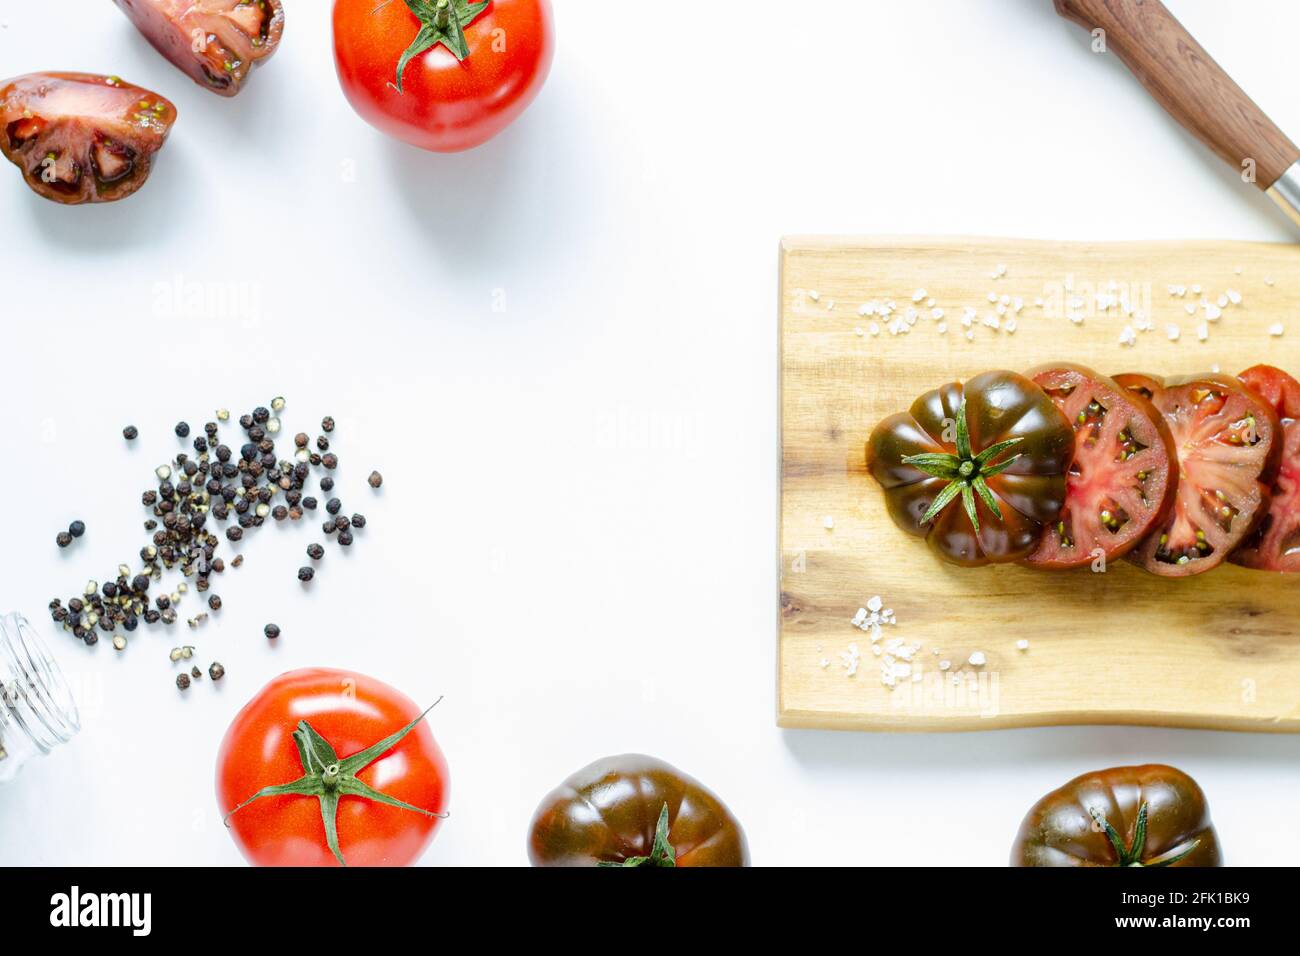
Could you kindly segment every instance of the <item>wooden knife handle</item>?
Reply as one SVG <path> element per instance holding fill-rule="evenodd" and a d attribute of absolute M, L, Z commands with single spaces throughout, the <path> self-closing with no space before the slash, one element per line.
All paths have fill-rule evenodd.
<path fill-rule="evenodd" d="M 1300 150 L 1263 112 L 1219 66 L 1158 0 L 1054 0 L 1057 13 L 1091 31 L 1102 29 L 1107 51 L 1113 51 L 1169 114 L 1238 172 L 1248 168 L 1247 160 L 1254 160 L 1255 184 L 1266 191 L 1300 156 Z"/>

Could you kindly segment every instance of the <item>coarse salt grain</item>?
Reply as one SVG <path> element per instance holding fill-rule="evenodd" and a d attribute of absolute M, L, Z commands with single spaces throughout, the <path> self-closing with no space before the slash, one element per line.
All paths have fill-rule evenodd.
<path fill-rule="evenodd" d="M 1283 335 L 1285 331 L 1285 329 L 1282 323 L 1275 323 L 1269 327 L 1268 331 L 1271 337 L 1279 337 Z"/>
<path fill-rule="evenodd" d="M 1166 327 L 1166 332 L 1167 336 L 1170 341 L 1178 341 L 1181 335 L 1181 330 L 1179 326 L 1171 324 Z"/>
<path fill-rule="evenodd" d="M 1016 648 L 1021 651 L 1026 651 L 1029 647 L 1029 641 L 1023 638 L 1016 641 Z"/>
<path fill-rule="evenodd" d="M 968 663 L 972 666 L 978 667 L 983 666 L 987 663 L 986 655 L 981 651 L 976 651 L 972 652 L 968 659 Z"/>
<path fill-rule="evenodd" d="M 1206 341 L 1209 336 L 1209 328 L 1207 322 L 1202 322 L 1197 329 L 1197 338 L 1201 341 Z"/>
<path fill-rule="evenodd" d="M 828 530 L 834 529 L 834 520 L 832 515 L 826 515 L 823 519 L 823 526 Z"/>

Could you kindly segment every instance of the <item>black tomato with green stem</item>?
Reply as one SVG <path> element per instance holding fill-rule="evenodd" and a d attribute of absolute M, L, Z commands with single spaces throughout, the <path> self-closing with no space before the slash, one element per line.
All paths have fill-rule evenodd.
<path fill-rule="evenodd" d="M 965 383 L 950 383 L 920 396 L 908 411 L 890 416 L 875 426 L 866 447 L 867 468 L 884 489 L 887 508 L 895 523 L 906 532 L 925 538 L 932 549 L 946 561 L 965 566 L 1017 561 L 1036 547 L 1044 524 L 1057 520 L 1066 496 L 1066 476 L 1074 454 L 1074 430 L 1047 394 L 1030 379 L 1007 370 L 979 374 Z"/>
<path fill-rule="evenodd" d="M 1113 768 L 1081 775 L 1039 800 L 1024 818 L 1011 853 L 1011 865 L 1022 867 L 1222 867 L 1222 855 L 1204 793 L 1191 777 L 1177 769 L 1163 764 Z"/>

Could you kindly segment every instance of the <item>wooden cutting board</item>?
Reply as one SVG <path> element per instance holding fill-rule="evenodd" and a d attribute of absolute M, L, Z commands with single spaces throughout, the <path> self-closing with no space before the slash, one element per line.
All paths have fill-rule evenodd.
<path fill-rule="evenodd" d="M 1231 374 L 1265 360 L 1300 374 L 1300 246 L 1213 242 L 1069 243 L 975 238 L 786 238 L 781 247 L 781 442 L 779 724 L 790 727 L 933 731 L 1075 723 L 1139 724 L 1300 733 L 1300 579 L 1225 566 L 1183 581 L 1155 578 L 1121 561 L 1101 572 L 1040 572 L 1012 565 L 965 570 L 939 563 L 921 541 L 895 528 L 864 465 L 864 442 L 875 423 L 935 386 L 998 367 L 1021 371 L 1053 359 L 1079 362 L 1111 375 L 1126 371 L 1187 375 L 1218 367 Z M 897 616 L 879 639 L 919 643 L 911 675 L 886 688 L 871 637 L 850 621 L 874 594 Z M 890 320 L 860 308 L 887 300 L 897 306 Z M 844 654 L 855 641 L 861 658 L 852 677 Z M 969 338 L 961 319 L 967 306 L 977 310 Z M 1222 312 L 1201 341 L 1197 330 L 1216 309 Z M 967 663 L 975 651 L 984 654 L 984 666 Z"/>

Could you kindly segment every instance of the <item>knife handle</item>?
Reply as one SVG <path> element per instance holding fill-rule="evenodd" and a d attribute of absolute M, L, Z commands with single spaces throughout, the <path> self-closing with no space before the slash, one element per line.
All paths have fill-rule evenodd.
<path fill-rule="evenodd" d="M 1057 13 L 1091 31 L 1103 29 L 1106 49 L 1113 51 L 1162 107 L 1187 130 L 1240 173 L 1249 168 L 1248 160 L 1254 160 L 1255 185 L 1267 192 L 1300 157 L 1300 150 L 1214 61 L 1159 0 L 1054 0 Z"/>

